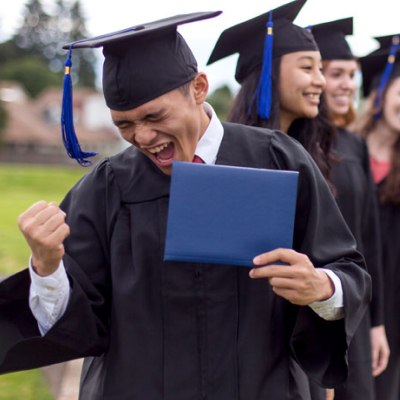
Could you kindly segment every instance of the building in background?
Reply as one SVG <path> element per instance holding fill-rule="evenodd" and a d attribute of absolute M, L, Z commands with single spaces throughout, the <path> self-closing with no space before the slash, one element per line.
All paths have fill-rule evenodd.
<path fill-rule="evenodd" d="M 4 129 L 0 134 L 0 162 L 11 162 L 63 164 L 77 164 L 67 156 L 62 142 L 60 122 L 62 95 L 62 91 L 58 89 L 47 89 L 35 99 L 30 99 L 25 93 L 21 86 L 14 82 L 1 81 L 0 86 L 0 100 L 7 114 L 7 121 Z M 121 151 L 127 144 L 121 137 L 112 123 L 109 111 L 104 102 L 103 95 L 93 89 L 86 89 L 74 88 L 73 104 L 75 127 L 82 150 L 98 152 L 97 156 L 92 158 L 93 162 Z"/>

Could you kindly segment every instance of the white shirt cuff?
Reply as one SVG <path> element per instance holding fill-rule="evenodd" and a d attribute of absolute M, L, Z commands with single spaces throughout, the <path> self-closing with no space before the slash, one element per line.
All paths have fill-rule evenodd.
<path fill-rule="evenodd" d="M 318 301 L 313 303 L 309 305 L 313 310 L 315 312 L 322 318 L 329 321 L 338 320 L 344 318 L 343 290 L 341 282 L 339 278 L 332 270 L 321 268 L 328 276 L 331 280 L 333 284 L 335 289 L 333 295 L 329 299 L 322 301 Z"/>
<path fill-rule="evenodd" d="M 31 280 L 29 303 L 32 312 L 38 323 L 39 329 L 42 335 L 46 334 L 57 321 L 61 318 L 65 311 L 69 300 L 70 290 L 70 286 L 63 262 L 62 261 L 56 271 L 51 275 L 43 277 L 38 275 L 33 268 L 30 259 L 29 268 Z"/>

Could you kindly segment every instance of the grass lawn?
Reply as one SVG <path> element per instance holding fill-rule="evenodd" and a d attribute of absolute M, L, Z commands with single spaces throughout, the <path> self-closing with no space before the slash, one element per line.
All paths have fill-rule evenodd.
<path fill-rule="evenodd" d="M 10 165 L 0 164 L 0 276 L 5 276 L 26 268 L 30 252 L 17 226 L 17 219 L 19 214 L 32 204 L 40 200 L 60 202 L 67 191 L 89 169 L 77 167 L 76 168 L 66 167 L 21 165 Z M 52 397 L 47 388 L 40 370 L 31 371 L 8 374 L 0 376 L 0 400 L 51 400 Z"/>

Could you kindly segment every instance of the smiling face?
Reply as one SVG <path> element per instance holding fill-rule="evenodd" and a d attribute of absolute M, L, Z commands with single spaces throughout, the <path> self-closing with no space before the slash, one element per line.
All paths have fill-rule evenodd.
<path fill-rule="evenodd" d="M 320 101 L 320 97 L 325 85 L 325 80 L 321 71 L 321 59 L 319 51 L 302 51 L 283 55 L 281 59 L 279 85 L 280 107 L 280 121 L 281 129 L 286 131 L 293 121 L 299 118 L 315 118 L 318 114 L 318 108 Z"/>
<path fill-rule="evenodd" d="M 400 133 L 400 76 L 392 81 L 390 85 L 387 89 L 386 93 L 384 97 L 383 108 L 383 118 L 387 126 L 394 132 Z"/>
<path fill-rule="evenodd" d="M 209 120 L 203 108 L 203 104 L 207 95 L 208 85 L 206 76 L 200 73 L 185 89 L 179 88 L 171 91 L 132 110 L 124 111 L 111 110 L 111 115 L 114 123 L 119 130 L 123 138 L 133 145 L 146 156 L 164 173 L 170 175 L 173 161 L 192 161 L 197 143 L 209 124 Z"/>
<path fill-rule="evenodd" d="M 328 62 L 324 66 L 324 76 L 326 80 L 326 86 L 324 92 L 328 108 L 329 111 L 333 118 L 347 114 L 354 100 L 354 96 L 356 88 L 355 76 L 357 69 L 357 62 L 354 60 L 333 60 Z"/>

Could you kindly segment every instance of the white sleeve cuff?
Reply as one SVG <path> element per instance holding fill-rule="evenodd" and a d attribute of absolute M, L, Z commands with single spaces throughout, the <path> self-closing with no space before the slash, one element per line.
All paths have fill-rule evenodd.
<path fill-rule="evenodd" d="M 31 280 L 29 302 L 31 310 L 34 316 L 38 320 L 39 329 L 42 335 L 46 334 L 57 321 L 59 320 L 66 310 L 69 299 L 70 291 L 70 286 L 63 262 L 62 261 L 56 271 L 51 275 L 44 277 L 39 276 L 34 270 L 31 261 L 30 262 L 29 268 Z"/>
<path fill-rule="evenodd" d="M 331 280 L 333 284 L 335 289 L 333 295 L 329 299 L 322 301 L 318 301 L 313 303 L 309 305 L 313 310 L 315 312 L 322 318 L 330 321 L 342 319 L 344 316 L 343 293 L 343 290 L 341 282 L 339 278 L 333 271 L 329 269 L 321 268 L 328 276 Z"/>

